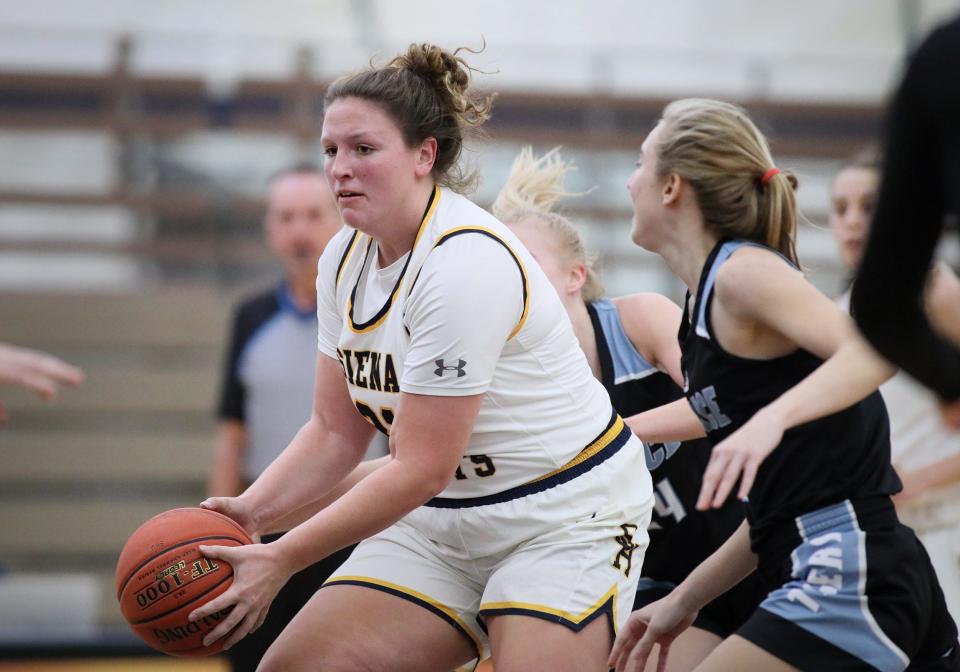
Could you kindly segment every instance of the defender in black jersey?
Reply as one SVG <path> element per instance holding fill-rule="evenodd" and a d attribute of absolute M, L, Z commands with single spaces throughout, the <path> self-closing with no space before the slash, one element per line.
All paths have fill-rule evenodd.
<path fill-rule="evenodd" d="M 758 558 L 757 574 L 771 594 L 738 634 L 802 669 L 830 669 L 822 662 L 827 655 L 833 665 L 856 669 L 866 664 L 882 670 L 904 669 L 914 658 L 924 658 L 932 665 L 952 648 L 956 634 L 925 551 L 909 529 L 899 524 L 889 496 L 901 488 L 889 461 L 889 424 L 882 399 L 877 391 L 840 412 L 786 430 L 776 449 L 758 469 L 747 507 L 751 548 Z M 684 371 L 690 386 L 686 396 L 716 445 L 822 365 L 824 360 L 802 349 L 772 359 L 751 359 L 732 355 L 716 340 L 710 311 L 719 269 L 739 248 L 756 244 L 742 241 L 720 241 L 707 258 L 692 309 L 685 312 L 681 333 Z M 915 602 L 906 611 L 901 603 L 905 594 Z"/>
<path fill-rule="evenodd" d="M 493 207 L 494 214 L 511 227 L 544 270 L 562 300 L 595 376 L 602 382 L 620 415 L 627 417 L 682 398 L 679 348 L 676 337 L 681 311 L 665 297 L 648 293 L 610 299 L 602 297 L 602 290 L 591 269 L 579 234 L 569 220 L 554 211 L 550 196 L 562 191 L 563 178 L 570 165 L 561 160 L 556 150 L 536 159 L 528 147 L 515 160 L 512 170 Z M 654 479 L 655 506 L 649 531 L 651 543 L 644 558 L 634 608 L 640 608 L 666 595 L 733 533 L 744 519 L 744 505 L 732 499 L 718 511 L 700 512 L 694 507 L 710 453 L 710 444 L 704 438 L 683 443 L 678 441 L 645 444 L 647 465 Z M 744 623 L 763 598 L 758 581 L 750 579 L 703 608 L 694 625 L 704 633 L 692 633 L 679 641 L 675 650 L 683 650 L 681 668 L 693 665 Z"/>
<path fill-rule="evenodd" d="M 888 423 L 883 402 L 875 388 L 892 372 L 855 334 L 849 319 L 798 272 L 794 242 L 796 223 L 793 176 L 774 167 L 765 141 L 741 108 L 715 101 L 689 100 L 672 103 L 643 146 L 638 167 L 628 183 L 635 209 L 634 242 L 661 255 L 696 297 L 688 300 L 680 332 L 687 409 L 675 404 L 643 415 L 631 425 L 643 439 L 645 415 L 650 433 L 657 436 L 707 434 L 714 447 L 697 506 L 721 506 L 732 491 L 747 500 L 747 522 L 668 597 L 634 614 L 617 641 L 610 662 L 618 671 L 641 668 L 656 641 L 665 646 L 691 622 L 701 606 L 754 570 L 769 593 L 745 625 L 708 656 L 709 669 L 820 670 L 955 670 L 960 663 L 957 633 L 924 548 L 898 520 L 889 497 L 901 487 L 890 465 Z"/>
<path fill-rule="evenodd" d="M 705 438 L 688 441 L 646 444 L 648 466 L 654 479 L 655 505 L 653 519 L 649 530 L 651 542 L 644 559 L 634 609 L 638 609 L 665 596 L 733 533 L 744 519 L 745 511 L 743 504 L 732 497 L 718 510 L 698 511 L 695 507 L 703 475 L 709 460 L 711 445 Z M 669 374 L 658 369 L 646 360 L 626 333 L 616 304 L 609 299 L 602 298 L 586 305 L 592 325 L 601 369 L 601 381 L 608 391 L 614 406 L 624 418 L 683 398 L 683 392 Z M 755 577 L 748 577 L 737 586 L 704 607 L 693 625 L 724 638 L 737 630 L 757 607 L 765 594 Z"/>

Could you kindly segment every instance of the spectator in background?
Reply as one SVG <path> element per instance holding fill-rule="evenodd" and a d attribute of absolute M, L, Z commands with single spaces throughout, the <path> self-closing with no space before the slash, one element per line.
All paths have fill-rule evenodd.
<path fill-rule="evenodd" d="M 311 164 L 300 164 L 279 173 L 270 182 L 264 226 L 269 248 L 283 261 L 284 281 L 240 303 L 235 312 L 218 413 L 219 421 L 215 458 L 208 489 L 211 496 L 237 496 L 252 483 L 285 447 L 310 415 L 314 384 L 313 365 L 317 353 L 316 277 L 318 260 L 327 243 L 343 224 L 321 169 Z M 298 574 L 280 593 L 260 631 L 238 643 L 228 654 L 235 671 L 255 670 L 264 652 L 283 628 L 312 595 L 329 573 L 345 560 L 351 549 L 346 549 Z M 272 541 L 276 536 L 265 536 L 263 542 Z"/>
<path fill-rule="evenodd" d="M 931 522 L 923 520 L 910 521 L 929 552 L 952 614 L 960 614 L 960 546 L 956 544 L 960 507 L 955 494 L 950 502 L 943 488 L 960 483 L 960 434 L 944 426 L 939 415 L 935 396 L 901 370 L 880 388 L 888 409 L 891 429 L 891 458 L 903 484 L 903 490 L 894 498 L 901 512 L 909 517 L 909 507 L 920 498 L 927 498 L 938 489 L 943 500 L 937 505 L 939 522 L 930 529 L 925 529 Z M 834 177 L 831 188 L 830 226 L 844 265 L 852 272 L 859 266 L 870 227 L 879 188 L 881 163 L 878 157 L 868 152 L 845 164 Z M 926 284 L 924 299 L 928 305 L 945 305 L 953 303 L 960 308 L 960 281 L 945 264 L 935 265 Z M 837 301 L 845 310 L 849 310 L 850 295 L 848 290 Z M 954 522 L 948 525 L 943 522 L 952 518 Z"/>
<path fill-rule="evenodd" d="M 84 374 L 80 369 L 44 352 L 18 347 L 0 342 L 0 383 L 18 386 L 35 392 L 47 400 L 55 398 L 60 384 L 75 386 L 84 381 Z M 7 410 L 0 401 L 0 423 L 5 422 L 7 418 Z"/>

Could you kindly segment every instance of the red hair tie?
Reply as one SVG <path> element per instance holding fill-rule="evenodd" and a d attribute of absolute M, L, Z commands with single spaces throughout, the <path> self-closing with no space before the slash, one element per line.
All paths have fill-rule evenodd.
<path fill-rule="evenodd" d="M 773 177 L 782 171 L 778 168 L 774 167 L 764 173 L 761 179 L 761 184 L 765 186 L 769 184 L 769 182 Z"/>

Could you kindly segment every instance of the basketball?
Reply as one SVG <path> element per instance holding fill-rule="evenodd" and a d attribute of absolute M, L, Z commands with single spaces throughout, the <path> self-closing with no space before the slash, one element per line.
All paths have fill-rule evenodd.
<path fill-rule="evenodd" d="M 135 633 L 154 649 L 175 656 L 204 656 L 221 652 L 225 637 L 206 648 L 201 641 L 230 610 L 224 610 L 191 624 L 187 617 L 192 611 L 225 592 L 232 583 L 233 568 L 221 561 L 205 558 L 199 551 L 199 545 L 238 546 L 253 542 L 241 526 L 222 514 L 199 508 L 178 508 L 160 514 L 146 521 L 132 534 L 120 554 L 116 570 L 116 590 L 121 612 Z"/>

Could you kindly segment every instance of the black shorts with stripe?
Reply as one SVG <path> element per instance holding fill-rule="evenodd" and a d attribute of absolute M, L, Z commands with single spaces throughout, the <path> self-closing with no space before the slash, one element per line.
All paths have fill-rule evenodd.
<path fill-rule="evenodd" d="M 889 497 L 879 497 L 856 501 L 847 500 L 800 516 L 776 531 L 766 548 L 760 550 L 759 576 L 772 587 L 768 596 L 737 634 L 801 670 L 908 670 L 960 671 L 960 653 L 956 629 L 927 553 L 911 529 L 900 524 Z"/>

